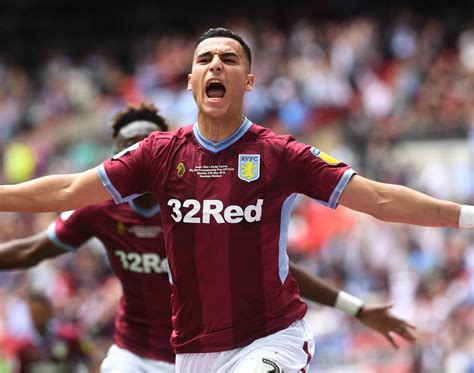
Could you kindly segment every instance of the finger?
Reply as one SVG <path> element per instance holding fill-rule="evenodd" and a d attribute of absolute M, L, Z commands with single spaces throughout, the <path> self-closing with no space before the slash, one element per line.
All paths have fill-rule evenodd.
<path fill-rule="evenodd" d="M 395 349 L 398 349 L 398 345 L 395 341 L 390 332 L 388 333 L 383 333 L 383 334 L 385 337 L 389 342 Z"/>
<path fill-rule="evenodd" d="M 416 334 L 408 327 L 407 327 L 402 324 L 398 324 L 393 330 L 394 334 L 395 333 L 404 339 L 411 342 L 415 341 L 417 338 Z"/>
<path fill-rule="evenodd" d="M 401 333 L 398 334 L 403 338 L 408 341 L 413 342 L 417 340 L 417 336 L 415 333 L 408 329 L 403 329 L 402 328 Z"/>
<path fill-rule="evenodd" d="M 409 332 L 416 330 L 416 326 L 409 323 L 403 320 L 397 319 L 396 320 L 396 325 L 393 326 L 393 330 L 402 330 L 411 331 Z"/>
<path fill-rule="evenodd" d="M 404 321 L 404 327 L 407 329 L 417 329 L 417 327 L 413 324 L 410 323 L 406 321 Z"/>
<path fill-rule="evenodd" d="M 415 330 L 416 328 L 416 326 L 402 319 L 397 318 L 397 317 L 392 315 L 388 315 L 388 316 L 393 324 L 393 329 L 399 329 L 397 328 L 408 329 L 406 330 L 411 329 Z"/>

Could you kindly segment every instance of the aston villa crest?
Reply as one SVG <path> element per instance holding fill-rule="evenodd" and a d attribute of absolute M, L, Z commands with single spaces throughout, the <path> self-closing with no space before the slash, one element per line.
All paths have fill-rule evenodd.
<path fill-rule="evenodd" d="M 253 181 L 258 179 L 260 175 L 260 155 L 256 154 L 239 154 L 238 177 L 242 180 L 249 182 Z"/>

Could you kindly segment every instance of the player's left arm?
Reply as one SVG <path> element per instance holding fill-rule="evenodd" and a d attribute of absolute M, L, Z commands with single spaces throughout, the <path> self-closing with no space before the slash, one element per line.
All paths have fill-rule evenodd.
<path fill-rule="evenodd" d="M 309 300 L 339 309 L 350 315 L 355 317 L 365 325 L 383 335 L 391 344 L 395 348 L 399 347 L 393 337 L 393 333 L 410 342 L 414 342 L 417 336 L 414 334 L 415 326 L 393 315 L 390 311 L 392 303 L 377 305 L 366 305 L 363 301 L 337 289 L 333 286 L 319 278 L 310 274 L 306 271 L 293 263 L 290 263 L 290 271 L 298 283 L 301 295 Z"/>
<path fill-rule="evenodd" d="M 463 227 L 462 218 L 460 222 L 461 209 L 466 210 L 470 210 L 471 206 L 462 206 L 456 203 L 437 199 L 404 186 L 377 182 L 354 174 L 342 193 L 339 200 L 340 204 L 354 210 L 368 214 L 383 221 L 403 223 L 425 226 L 438 227 Z"/>

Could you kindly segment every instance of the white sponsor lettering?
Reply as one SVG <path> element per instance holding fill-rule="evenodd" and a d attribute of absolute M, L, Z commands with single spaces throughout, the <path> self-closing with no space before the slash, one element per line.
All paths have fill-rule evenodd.
<path fill-rule="evenodd" d="M 154 238 L 158 236 L 162 231 L 162 228 L 159 226 L 140 226 L 136 225 L 129 228 L 128 231 L 134 234 L 138 237 L 143 238 Z"/>
<path fill-rule="evenodd" d="M 260 221 L 262 213 L 263 199 L 258 199 L 255 205 L 249 205 L 244 208 L 237 205 L 230 205 L 224 208 L 223 202 L 219 200 L 204 200 L 202 203 L 194 199 L 185 200 L 182 204 L 178 199 L 170 199 L 167 204 L 172 208 L 171 216 L 175 222 L 192 223 L 200 223 L 209 224 L 211 221 L 219 224 L 228 223 L 234 224 L 239 223 L 243 220 L 250 223 Z M 182 208 L 186 209 L 191 208 L 188 212 L 183 215 Z M 202 218 L 198 215 L 202 210 Z"/>
<path fill-rule="evenodd" d="M 245 220 L 249 222 L 253 222 L 260 221 L 261 219 L 262 209 L 263 199 L 258 199 L 257 204 L 255 205 L 249 205 L 244 211 L 244 216 Z"/>
<path fill-rule="evenodd" d="M 204 200 L 203 203 L 203 223 L 209 224 L 210 222 L 210 217 L 212 216 L 215 220 L 216 222 L 221 224 L 225 222 L 223 218 L 220 214 L 223 208 L 223 203 L 219 200 Z"/>
<path fill-rule="evenodd" d="M 190 208 L 191 206 L 191 210 L 186 214 L 184 218 L 184 222 L 189 223 L 199 223 L 199 218 L 198 218 L 193 215 L 195 215 L 199 212 L 200 206 L 200 205 L 199 201 L 191 199 L 184 201 L 183 206 L 185 208 Z"/>
<path fill-rule="evenodd" d="M 230 223 L 239 223 L 243 220 L 244 211 L 240 206 L 234 205 L 230 205 L 225 209 L 224 214 L 224 219 Z"/>
<path fill-rule="evenodd" d="M 160 256 L 154 253 L 147 253 L 125 252 L 120 250 L 116 250 L 115 255 L 119 257 L 123 268 L 130 271 L 138 273 L 168 273 L 168 265 L 167 258 L 160 258 Z"/>

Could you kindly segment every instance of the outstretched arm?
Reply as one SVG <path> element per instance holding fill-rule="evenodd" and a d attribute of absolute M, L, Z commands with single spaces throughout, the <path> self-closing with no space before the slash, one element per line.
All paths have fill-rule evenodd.
<path fill-rule="evenodd" d="M 441 227 L 460 227 L 460 221 L 461 205 L 452 202 L 436 199 L 406 187 L 398 185 L 382 183 L 370 180 L 354 174 L 340 197 L 339 203 L 351 209 L 371 215 L 381 220 L 392 222 L 405 223 L 424 226 Z"/>
<path fill-rule="evenodd" d="M 414 333 L 415 326 L 403 320 L 396 317 L 389 311 L 393 304 L 373 305 L 366 305 L 359 299 L 355 298 L 344 292 L 337 289 L 331 285 L 317 277 L 310 274 L 300 267 L 290 262 L 290 269 L 293 276 L 298 283 L 300 290 L 302 296 L 312 301 L 337 308 L 356 318 L 368 327 L 383 335 L 391 344 L 395 348 L 399 348 L 392 335 L 396 334 L 409 342 L 413 342 L 417 339 Z"/>
<path fill-rule="evenodd" d="M 35 212 L 58 211 L 66 211 L 102 202 L 111 199 L 111 196 L 103 186 L 95 169 L 92 169 L 81 173 L 64 175 L 55 175 L 47 176 L 26 182 L 14 185 L 8 185 L 0 186 L 0 211 L 24 211 Z"/>
<path fill-rule="evenodd" d="M 1 244 L 0 245 L 0 270 L 11 269 L 22 269 L 31 267 L 37 264 L 44 259 L 55 257 L 67 252 L 66 251 L 57 247 L 48 239 L 46 230 L 36 235 L 21 239 L 14 240 Z"/>

